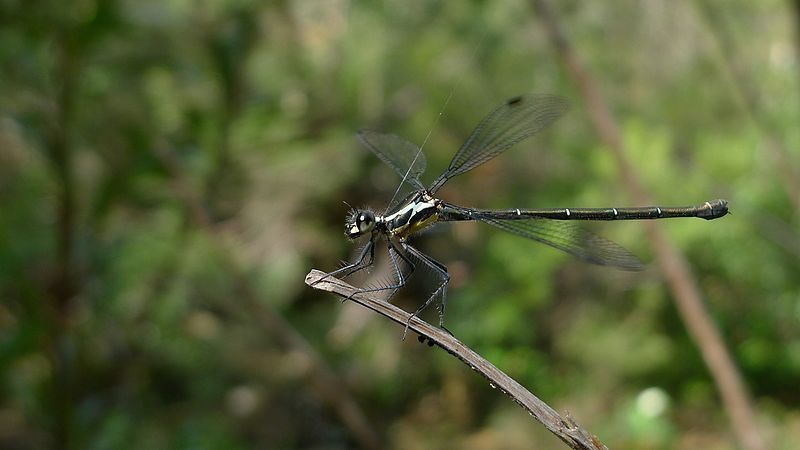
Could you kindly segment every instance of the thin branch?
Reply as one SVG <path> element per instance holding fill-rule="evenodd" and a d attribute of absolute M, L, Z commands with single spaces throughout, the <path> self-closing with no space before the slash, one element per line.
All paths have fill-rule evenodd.
<path fill-rule="evenodd" d="M 313 269 L 305 278 L 306 284 L 316 289 L 332 293 L 355 302 L 384 316 L 420 335 L 420 340 L 427 340 L 430 344 L 434 343 L 462 361 L 489 381 L 490 385 L 509 396 L 554 434 L 573 449 L 607 449 L 596 437 L 580 427 L 568 413 L 563 417 L 513 379 L 454 337 L 393 305 L 376 297 L 363 293 L 359 293 L 358 289 L 336 278 L 328 277 L 323 280 L 326 273 Z"/>
<path fill-rule="evenodd" d="M 53 368 L 51 382 L 53 400 L 52 417 L 52 444 L 54 448 L 69 448 L 74 437 L 71 432 L 75 405 L 74 380 L 80 377 L 71 352 L 67 351 L 67 344 L 72 333 L 71 318 L 76 297 L 80 289 L 80 272 L 75 269 L 77 205 L 73 156 L 74 151 L 70 137 L 75 99 L 75 85 L 79 75 L 79 52 L 70 30 L 58 29 L 52 36 L 56 64 L 52 75 L 55 82 L 55 109 L 54 122 L 49 124 L 47 141 L 59 192 L 55 225 L 55 248 L 56 271 L 50 290 L 53 301 L 52 307 L 48 311 L 49 320 L 48 353 Z"/>
<path fill-rule="evenodd" d="M 709 33 L 717 53 L 718 60 L 722 74 L 727 77 L 735 98 L 741 110 L 754 125 L 762 139 L 769 158 L 776 172 L 780 177 L 783 187 L 796 210 L 800 210 L 800 176 L 796 169 L 796 160 L 782 138 L 780 131 L 765 109 L 763 100 L 750 72 L 736 55 L 732 34 L 725 25 L 719 14 L 712 5 L 704 1 L 690 2 L 696 9 L 700 19 Z"/>
<path fill-rule="evenodd" d="M 795 67 L 800 68 L 800 64 L 796 63 L 800 61 L 800 0 L 790 0 L 791 6 L 793 13 L 793 25 L 795 36 L 795 41 L 793 44 L 795 51 Z M 798 81 L 800 81 L 800 74 L 798 74 Z"/>
<path fill-rule="evenodd" d="M 721 395 L 723 404 L 732 422 L 733 431 L 741 446 L 746 449 L 759 450 L 767 448 L 756 424 L 755 413 L 748 393 L 741 376 L 720 334 L 705 307 L 695 279 L 684 257 L 667 238 L 658 224 L 653 221 L 647 224 L 647 231 L 661 269 L 670 287 L 678 312 L 700 352 Z M 585 98 L 593 125 L 614 156 L 627 189 L 635 200 L 644 204 L 650 204 L 649 196 L 627 158 L 622 138 L 615 121 L 593 78 L 580 62 L 558 19 L 547 0 L 533 0 L 533 5 L 543 22 L 552 41 L 568 72 Z"/>

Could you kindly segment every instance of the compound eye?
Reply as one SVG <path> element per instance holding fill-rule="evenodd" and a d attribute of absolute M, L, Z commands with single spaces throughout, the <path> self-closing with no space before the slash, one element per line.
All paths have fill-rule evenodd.
<path fill-rule="evenodd" d="M 358 214 L 357 221 L 358 228 L 361 232 L 365 232 L 369 231 L 373 228 L 375 220 L 374 214 L 368 211 L 363 211 Z"/>

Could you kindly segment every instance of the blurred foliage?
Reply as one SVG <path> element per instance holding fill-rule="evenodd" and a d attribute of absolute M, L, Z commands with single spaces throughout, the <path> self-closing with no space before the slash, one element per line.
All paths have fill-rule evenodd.
<path fill-rule="evenodd" d="M 402 329 L 355 306 L 308 289 L 301 280 L 310 268 L 331 269 L 355 251 L 341 233 L 347 203 L 379 207 L 390 198 L 398 178 L 354 142 L 353 132 L 363 126 L 389 131 L 421 143 L 433 129 L 425 148 L 432 181 L 484 113 L 504 99 L 528 91 L 557 93 L 572 99 L 573 111 L 547 132 L 449 184 L 440 194 L 455 203 L 485 207 L 609 206 L 629 203 L 612 159 L 595 134 L 583 105 L 528 2 L 164 0 L 0 0 L 0 448 L 342 448 L 369 445 L 370 436 L 356 430 L 326 392 L 352 401 L 379 442 L 394 448 L 551 448 L 562 445 L 510 401 L 446 353 L 401 338 Z M 663 227 L 689 260 L 706 301 L 752 391 L 761 423 L 774 448 L 792 448 L 800 439 L 800 242 L 797 213 L 768 148 L 771 139 L 783 143 L 794 166 L 800 159 L 800 70 L 791 5 L 783 1 L 581 2 L 556 2 L 564 25 L 614 111 L 635 167 L 659 204 L 691 204 L 718 197 L 729 199 L 733 215 L 718 221 L 674 220 Z M 422 235 L 418 246 L 450 267 L 453 279 L 446 322 L 456 335 L 559 410 L 567 410 L 612 448 L 735 448 L 730 426 L 708 371 L 679 318 L 657 267 L 635 274 L 586 265 L 556 251 L 469 223 Z M 651 262 L 653 256 L 640 224 L 617 223 L 598 230 Z M 751 111 L 738 93 L 733 67 L 760 99 L 761 110 Z M 400 293 L 395 303 L 412 310 L 426 293 L 422 282 Z"/>

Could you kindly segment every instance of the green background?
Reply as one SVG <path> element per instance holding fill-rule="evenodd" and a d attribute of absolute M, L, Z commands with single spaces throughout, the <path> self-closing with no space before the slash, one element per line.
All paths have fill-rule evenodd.
<path fill-rule="evenodd" d="M 439 194 L 452 202 L 486 208 L 632 205 L 613 158 L 589 120 L 588 108 L 545 32 L 544 23 L 529 2 L 153 0 L 0 1 L 0 448 L 347 448 L 371 445 L 398 448 L 561 448 L 561 444 L 506 396 L 445 352 L 402 338 L 402 328 L 375 314 L 304 285 L 309 269 L 332 270 L 358 248 L 341 234 L 348 203 L 383 210 L 399 179 L 356 141 L 353 133 L 363 126 L 394 133 L 425 145 L 430 183 L 482 117 L 501 101 L 524 92 L 545 92 L 569 97 L 572 110 L 551 128 L 484 166 L 449 182 Z M 683 1 L 553 2 L 560 22 L 617 121 L 631 163 L 657 203 L 682 206 L 726 197 L 734 214 L 715 221 L 669 220 L 661 227 L 687 259 L 701 294 L 752 395 L 759 427 L 771 448 L 793 448 L 800 440 L 800 239 L 792 182 L 800 164 L 799 6 L 785 1 Z M 611 448 L 737 448 L 735 435 L 709 371 L 679 316 L 641 223 L 613 223 L 595 230 L 631 250 L 649 266 L 637 274 L 589 265 L 547 247 L 474 224 L 459 224 L 422 235 L 414 244 L 449 267 L 453 276 L 445 325 L 458 337 L 558 410 L 566 410 Z M 400 292 L 394 303 L 411 311 L 426 297 L 424 281 Z"/>

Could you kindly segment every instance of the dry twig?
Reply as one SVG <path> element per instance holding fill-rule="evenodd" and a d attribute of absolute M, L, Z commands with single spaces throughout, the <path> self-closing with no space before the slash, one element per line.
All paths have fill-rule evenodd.
<path fill-rule="evenodd" d="M 742 447 L 751 450 L 762 450 L 767 448 L 756 422 L 756 415 L 742 377 L 715 324 L 706 309 L 696 281 L 684 256 L 669 241 L 658 224 L 652 221 L 646 224 L 648 235 L 656 253 L 657 259 L 670 288 L 678 311 L 690 335 L 697 346 L 721 395 L 723 404 L 731 419 L 733 431 Z M 533 5 L 547 29 L 548 34 L 568 73 L 585 99 L 591 120 L 601 139 L 608 147 L 614 157 L 626 188 L 632 197 L 643 204 L 651 203 L 647 192 L 629 162 L 623 141 L 615 120 L 594 79 L 581 63 L 549 2 L 545 0 L 533 0 Z"/>
<path fill-rule="evenodd" d="M 327 274 L 313 269 L 306 277 L 305 283 L 314 288 L 333 293 L 343 298 L 347 298 L 388 318 L 420 335 L 420 340 L 426 340 L 430 343 L 434 343 L 462 361 L 489 381 L 490 385 L 508 395 L 561 440 L 574 449 L 607 449 L 596 437 L 580 427 L 568 413 L 563 418 L 552 408 L 534 395 L 513 379 L 450 334 L 425 322 L 419 318 L 385 301 L 365 293 L 359 293 L 358 289 L 338 279 L 330 277 L 322 279 Z"/>

